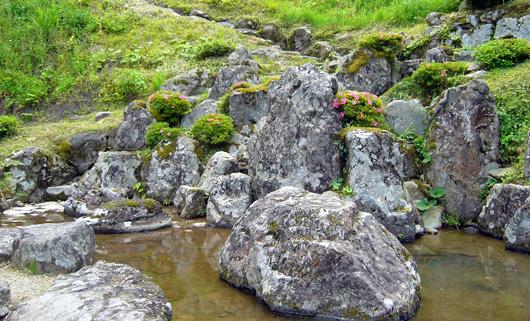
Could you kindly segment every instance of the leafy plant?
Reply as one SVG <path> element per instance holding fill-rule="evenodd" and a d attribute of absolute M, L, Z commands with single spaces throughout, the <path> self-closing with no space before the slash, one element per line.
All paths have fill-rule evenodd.
<path fill-rule="evenodd" d="M 530 45 L 527 39 L 497 39 L 484 44 L 477 48 L 474 54 L 480 64 L 487 69 L 502 68 L 512 67 L 530 57 Z"/>
<path fill-rule="evenodd" d="M 353 126 L 366 127 L 380 127 L 385 124 L 382 101 L 376 96 L 370 93 L 353 91 L 339 92 L 332 103 L 332 108 L 338 112 L 343 124 L 343 127 Z"/>
<path fill-rule="evenodd" d="M 133 187 L 134 191 L 142 198 L 146 198 L 147 196 L 147 194 L 145 190 L 144 186 L 142 182 L 137 182 Z"/>
<path fill-rule="evenodd" d="M 200 142 L 206 145 L 218 145 L 226 143 L 230 140 L 234 131 L 234 126 L 231 117 L 223 114 L 209 114 L 198 119 L 193 126 L 191 130 L 192 136 Z"/>
<path fill-rule="evenodd" d="M 355 195 L 353 190 L 349 185 L 345 184 L 344 180 L 343 178 L 339 178 L 337 179 L 332 181 L 330 185 L 331 190 L 341 195 L 346 196 L 351 196 Z"/>
<path fill-rule="evenodd" d="M 0 117 L 0 140 L 6 137 L 16 134 L 19 126 L 19 122 L 16 116 L 2 115 Z"/>
<path fill-rule="evenodd" d="M 491 189 L 494 185 L 498 183 L 498 181 L 494 178 L 489 176 L 486 182 L 483 186 L 481 191 L 479 195 L 482 200 L 485 200 L 488 196 Z"/>
<path fill-rule="evenodd" d="M 455 228 L 459 228 L 461 224 L 459 219 L 455 212 L 444 212 L 442 215 L 442 224 L 449 227 Z"/>
<path fill-rule="evenodd" d="M 132 69 L 125 69 L 117 68 L 111 74 L 107 82 L 103 87 L 100 93 L 100 98 L 104 101 L 114 101 L 127 102 L 133 100 L 146 92 L 148 88 L 148 84 L 146 76 L 140 71 Z"/>
<path fill-rule="evenodd" d="M 432 156 L 428 151 L 425 145 L 425 140 L 424 136 L 417 135 L 413 132 L 407 132 L 397 137 L 401 141 L 405 141 L 413 144 L 414 148 L 416 152 L 416 163 L 420 165 L 424 165 L 429 164 L 432 160 Z"/>
<path fill-rule="evenodd" d="M 446 193 L 445 189 L 441 187 L 436 187 L 434 188 L 428 188 L 425 192 L 425 193 L 427 197 L 419 200 L 415 203 L 417 208 L 420 212 L 424 212 L 441 203 Z"/>
<path fill-rule="evenodd" d="M 153 116 L 159 121 L 164 121 L 173 124 L 178 124 L 181 117 L 191 112 L 193 106 L 186 96 L 181 95 L 168 91 L 159 91 L 148 97 L 148 109 Z"/>
<path fill-rule="evenodd" d="M 182 130 L 179 128 L 171 128 L 169 124 L 165 122 L 157 122 L 148 127 L 145 137 L 146 145 L 150 148 L 154 148 L 159 144 L 163 142 L 170 142 L 174 140 L 182 134 Z"/>

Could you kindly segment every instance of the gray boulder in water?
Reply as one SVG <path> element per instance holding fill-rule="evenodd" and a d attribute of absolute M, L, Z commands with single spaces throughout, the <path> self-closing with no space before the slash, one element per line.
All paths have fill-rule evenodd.
<path fill-rule="evenodd" d="M 340 320 L 407 320 L 412 318 L 419 305 L 420 279 L 412 256 L 372 215 L 358 211 L 355 204 L 330 195 L 313 194 L 295 187 L 284 187 L 254 202 L 247 211 L 244 218 L 237 221 L 219 256 L 219 271 L 222 278 L 236 287 L 250 290 L 272 310 L 279 313 Z"/>
<path fill-rule="evenodd" d="M 404 178 L 404 166 L 399 144 L 393 138 L 391 133 L 383 130 L 372 130 L 358 129 L 347 132 L 345 141 L 348 149 L 348 157 L 347 161 L 348 177 L 347 183 L 353 190 L 353 198 L 360 210 L 371 213 L 389 230 L 404 242 L 414 241 L 416 232 L 415 226 L 418 218 L 407 191 L 403 188 Z"/>
<path fill-rule="evenodd" d="M 506 226 L 504 235 L 504 239 L 506 248 L 513 251 L 525 253 L 530 254 L 530 196 L 526 201 L 524 205 L 518 210 L 510 220 Z"/>
<path fill-rule="evenodd" d="M 251 180 L 248 175 L 240 173 L 233 173 L 231 174 L 218 177 L 212 187 L 210 191 L 206 212 L 207 221 L 209 226 L 218 227 L 230 228 L 240 217 L 244 216 L 245 212 L 252 202 L 251 187 Z"/>
<path fill-rule="evenodd" d="M 499 239 L 502 238 L 505 233 L 506 226 L 510 221 L 518 210 L 523 206 L 528 198 L 530 198 L 530 186 L 523 186 L 511 184 L 495 184 L 491 190 L 484 206 L 478 218 L 478 226 L 481 232 Z"/>
<path fill-rule="evenodd" d="M 89 226 L 82 222 L 75 222 L 71 223 L 44 224 L 21 227 L 22 236 L 14 245 L 13 255 L 11 260 L 14 265 L 34 273 L 67 273 L 74 272 L 85 266 L 93 263 L 95 251 L 95 239 L 94 232 Z"/>
<path fill-rule="evenodd" d="M 273 83 L 269 89 L 268 94 L 270 105 L 269 114 L 256 125 L 256 135 L 248 146 L 249 162 L 249 175 L 252 179 L 253 189 L 257 197 L 262 196 L 283 186 L 297 186 L 313 192 L 322 192 L 328 189 L 331 181 L 339 176 L 341 172 L 339 147 L 335 136 L 341 128 L 341 122 L 337 113 L 330 107 L 338 88 L 337 81 L 333 76 L 318 70 L 315 66 L 308 64 L 303 66 L 291 68 L 282 75 L 281 79 Z"/>
<path fill-rule="evenodd" d="M 22 321 L 29 320 L 52 321 L 60 320 L 67 321 L 87 320 L 110 321 L 123 321 L 127 320 L 144 321 L 171 321 L 172 312 L 171 305 L 164 296 L 163 291 L 141 272 L 129 266 L 122 264 L 108 263 L 104 261 L 100 261 L 92 266 L 84 268 L 75 273 L 58 277 L 50 288 L 40 296 L 36 297 L 17 306 L 11 313 L 9 317 L 9 321 Z"/>
<path fill-rule="evenodd" d="M 499 156 L 499 124 L 496 108 L 495 98 L 484 81 L 474 80 L 468 84 L 446 90 L 438 101 L 433 104 L 432 118 L 426 138 L 427 144 L 432 157 L 432 161 L 426 175 L 432 186 L 443 187 L 446 191 L 447 211 L 456 213 L 461 221 L 476 220 L 482 208 L 482 201 L 480 197 L 481 186 L 487 179 L 489 170 L 496 166 L 496 162 Z"/>

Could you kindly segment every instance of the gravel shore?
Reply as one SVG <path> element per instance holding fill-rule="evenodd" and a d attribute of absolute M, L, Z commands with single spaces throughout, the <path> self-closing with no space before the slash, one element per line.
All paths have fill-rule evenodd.
<path fill-rule="evenodd" d="M 0 265 L 0 280 L 4 280 L 10 285 L 11 295 L 11 307 L 39 295 L 49 288 L 53 283 L 56 277 L 55 275 L 37 274 L 33 274 L 16 269 L 8 265 Z"/>

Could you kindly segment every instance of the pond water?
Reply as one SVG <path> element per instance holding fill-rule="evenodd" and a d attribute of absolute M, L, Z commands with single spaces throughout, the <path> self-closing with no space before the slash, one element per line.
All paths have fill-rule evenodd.
<path fill-rule="evenodd" d="M 407 246 L 416 259 L 422 280 L 422 303 L 414 321 L 525 321 L 530 319 L 530 256 L 506 251 L 502 241 L 478 235 L 473 236 L 457 231 L 445 230 L 436 235 L 428 235 Z M 219 279 L 217 272 L 217 255 L 229 234 L 230 230 L 206 228 L 203 221 L 186 221 L 180 220 L 175 222 L 175 227 L 155 232 L 117 235 L 97 235 L 97 259 L 128 264 L 141 270 L 152 277 L 162 289 L 173 307 L 174 315 L 173 320 L 301 320 L 274 315 L 251 295 L 236 289 Z M 0 217 L 0 226 L 12 226 L 64 221 L 55 214 L 46 219 L 44 215 L 20 217 Z"/>
<path fill-rule="evenodd" d="M 415 257 L 422 279 L 422 304 L 414 321 L 490 321 L 505 320 L 516 321 L 530 320 L 530 256 L 506 251 L 501 241 L 482 236 L 471 236 L 458 231 L 447 230 L 435 235 L 428 235 L 407 247 Z M 173 307 L 175 320 L 294 320 L 272 314 L 251 295 L 236 289 L 219 279 L 217 272 L 217 254 L 229 234 L 229 230 L 195 227 L 190 223 L 179 221 L 180 227 L 162 231 L 131 235 L 97 235 L 98 250 L 97 258 L 129 264 L 147 273 L 161 286 Z"/>

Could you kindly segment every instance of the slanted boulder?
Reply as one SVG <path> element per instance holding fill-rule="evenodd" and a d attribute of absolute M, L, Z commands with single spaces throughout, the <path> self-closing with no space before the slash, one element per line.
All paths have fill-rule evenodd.
<path fill-rule="evenodd" d="M 92 266 L 86 267 L 74 273 L 58 277 L 50 288 L 40 296 L 31 299 L 17 306 L 10 314 L 10 321 L 37 320 L 45 321 L 64 320 L 95 320 L 118 321 L 130 320 L 145 321 L 171 321 L 172 312 L 171 305 L 164 296 L 162 290 L 145 275 L 139 271 L 127 265 L 99 261 Z"/>
<path fill-rule="evenodd" d="M 240 47 L 229 56 L 230 65 L 220 69 L 218 75 L 215 80 L 213 87 L 209 95 L 209 99 L 217 100 L 223 96 L 229 89 L 233 85 L 238 82 L 247 82 L 253 84 L 259 84 L 259 79 L 258 74 L 259 68 L 258 64 L 253 60 L 248 50 Z"/>
<path fill-rule="evenodd" d="M 2 280 L 0 280 L 0 319 L 1 319 L 6 316 L 9 312 L 8 306 L 9 306 L 11 296 L 10 293 L 10 287 L 8 283 Z"/>
<path fill-rule="evenodd" d="M 181 185 L 177 191 L 176 195 L 173 202 L 178 212 L 179 216 L 186 219 L 190 219 L 205 216 L 206 214 L 206 209 L 208 198 L 208 193 L 204 189 L 183 185 Z"/>
<path fill-rule="evenodd" d="M 131 102 L 124 112 L 124 118 L 122 122 L 111 139 L 111 144 L 113 149 L 118 150 L 133 151 L 142 149 L 146 146 L 145 137 L 148 127 L 156 121 L 146 108 L 144 103 L 138 102 Z"/>
<path fill-rule="evenodd" d="M 179 93 L 183 95 L 190 96 L 200 95 L 213 85 L 214 79 L 206 70 L 198 69 L 197 68 L 190 70 L 187 72 L 176 76 L 167 81 L 161 88 L 163 90 L 171 91 Z"/>
<path fill-rule="evenodd" d="M 426 54 L 426 61 L 428 62 L 437 63 L 441 63 L 450 61 L 451 59 L 444 49 L 439 47 L 434 47 L 436 48 L 429 49 Z"/>
<path fill-rule="evenodd" d="M 353 190 L 353 199 L 361 211 L 369 212 L 376 218 L 391 232 L 404 242 L 409 242 L 415 239 L 415 226 L 418 218 L 408 194 L 403 187 L 404 180 L 403 159 L 399 144 L 393 138 L 391 133 L 380 130 L 355 129 L 347 133 L 345 139 L 348 151 L 347 167 L 348 173 L 347 183 Z"/>
<path fill-rule="evenodd" d="M 245 212 L 252 202 L 251 189 L 251 180 L 249 176 L 241 173 L 234 173 L 218 177 L 215 182 L 210 191 L 206 212 L 208 226 L 217 227 L 231 228 L 236 221 L 245 214 Z"/>
<path fill-rule="evenodd" d="M 341 58 L 340 65 L 340 71 L 336 74 L 339 84 L 342 89 L 370 92 L 374 94 L 379 95 L 385 92 L 393 85 L 394 81 L 392 66 L 386 58 L 375 55 L 369 49 L 358 49 L 352 53 Z"/>
<path fill-rule="evenodd" d="M 243 89 L 236 90 L 230 95 L 229 102 L 229 113 L 233 120 L 234 125 L 237 127 L 241 127 L 245 125 L 258 123 L 257 122 L 262 118 L 268 115 L 269 111 L 269 102 L 267 98 L 267 92 L 268 88 L 264 87 L 262 88 L 258 88 L 252 91 Z"/>
<path fill-rule="evenodd" d="M 506 249 L 514 251 L 519 252 L 530 254 L 530 196 L 526 201 L 524 205 L 517 211 L 509 221 L 505 228 L 504 238 L 505 244 Z"/>
<path fill-rule="evenodd" d="M 288 45 L 290 50 L 297 51 L 304 53 L 311 45 L 312 41 L 312 34 L 311 30 L 307 27 L 301 27 L 294 30 L 290 35 L 288 39 Z"/>
<path fill-rule="evenodd" d="M 131 233 L 155 230 L 171 226 L 171 218 L 163 212 L 161 204 L 152 199 L 130 200 L 132 199 L 121 199 L 103 204 L 100 208 L 96 209 L 91 216 L 80 219 L 88 224 L 96 233 L 105 234 Z"/>
<path fill-rule="evenodd" d="M 385 109 L 385 119 L 389 126 L 393 128 L 396 133 L 401 134 L 411 132 L 419 135 L 423 135 L 425 130 L 427 117 L 427 111 L 418 100 L 402 101 L 404 100 L 397 100 L 391 102 Z"/>
<path fill-rule="evenodd" d="M 68 223 L 46 224 L 34 225 L 20 228 L 22 233 L 21 238 L 14 243 L 13 255 L 11 260 L 14 265 L 33 273 L 69 273 L 74 272 L 85 266 L 93 263 L 95 251 L 95 239 L 94 232 L 89 226 L 82 222 L 72 222 Z"/>
<path fill-rule="evenodd" d="M 72 136 L 71 138 L 62 140 L 57 144 L 57 148 L 64 157 L 67 162 L 77 170 L 77 174 L 81 175 L 93 166 L 97 159 L 99 152 L 106 150 L 107 146 L 108 134 L 101 132 L 87 132 Z"/>
<path fill-rule="evenodd" d="M 18 228 L 0 228 L 0 264 L 10 261 L 13 254 L 14 246 L 22 237 L 22 231 Z"/>
<path fill-rule="evenodd" d="M 295 186 L 302 187 L 310 191 L 321 192 L 327 190 L 332 180 L 340 175 L 340 153 L 335 136 L 341 127 L 341 121 L 336 112 L 330 107 L 338 88 L 336 79 L 329 74 L 319 71 L 315 66 L 308 64 L 303 66 L 291 68 L 282 75 L 281 79 L 271 84 L 268 93 L 268 97 L 270 104 L 269 114 L 257 124 L 255 138 L 248 144 L 249 166 L 248 172 L 252 179 L 254 193 L 259 197 L 284 186 Z"/>
<path fill-rule="evenodd" d="M 200 174 L 200 164 L 197 156 L 194 151 L 195 147 L 192 140 L 184 136 L 181 136 L 173 142 L 157 147 L 144 167 L 142 171 L 142 177 L 145 184 L 146 192 L 148 196 L 163 203 L 168 203 L 172 201 L 175 196 L 176 191 L 180 185 L 189 185 L 194 186 L 199 182 Z"/>
<path fill-rule="evenodd" d="M 191 112 L 183 117 L 180 122 L 180 127 L 187 128 L 191 128 L 198 119 L 204 116 L 209 114 L 213 114 L 217 113 L 217 108 L 216 101 L 208 99 L 199 104 L 193 108 Z"/>
<path fill-rule="evenodd" d="M 478 227 L 482 233 L 498 238 L 503 238 L 506 226 L 516 213 L 525 203 L 530 196 L 530 186 L 524 186 L 509 184 L 495 184 L 492 188 L 484 206 L 478 218 Z"/>
<path fill-rule="evenodd" d="M 44 198 L 46 187 L 59 185 L 63 184 L 73 179 L 77 174 L 76 169 L 67 164 L 59 158 L 59 156 L 43 149 L 34 147 L 30 147 L 14 153 L 9 157 L 10 164 L 5 171 L 10 173 L 11 178 L 12 190 L 17 193 L 23 202 L 39 202 Z"/>
<path fill-rule="evenodd" d="M 463 47 L 468 48 L 473 48 L 490 41 L 494 34 L 494 24 L 483 24 L 475 27 L 472 26 L 470 27 L 465 26 L 461 27 L 457 27 L 456 34 L 460 37 Z"/>
<path fill-rule="evenodd" d="M 412 318 L 419 305 L 420 280 L 414 260 L 407 250 L 370 214 L 359 212 L 354 203 L 329 195 L 313 194 L 298 188 L 284 187 L 254 202 L 246 212 L 244 218 L 237 221 L 230 236 L 219 254 L 219 271 L 222 278 L 234 286 L 251 291 L 272 310 L 279 313 L 325 319 L 350 320 L 407 320 Z"/>
<path fill-rule="evenodd" d="M 503 18 L 498 21 L 495 30 L 494 38 L 513 38 L 530 39 L 530 14 L 522 17 L 518 19 L 514 18 Z"/>
<path fill-rule="evenodd" d="M 202 189 L 204 189 L 208 194 L 215 183 L 218 177 L 235 173 L 239 171 L 239 167 L 238 162 L 233 156 L 226 152 L 220 151 L 214 154 L 209 160 L 199 181 L 198 186 Z"/>
<path fill-rule="evenodd" d="M 475 220 L 481 211 L 482 203 L 480 196 L 481 186 L 487 179 L 489 170 L 494 167 L 499 156 L 499 124 L 496 108 L 495 98 L 484 81 L 474 80 L 468 84 L 446 90 L 438 101 L 432 105 L 432 118 L 426 138 L 427 146 L 432 156 L 432 160 L 426 175 L 432 186 L 443 187 L 446 191 L 446 209 L 457 214 L 461 221 Z"/>

